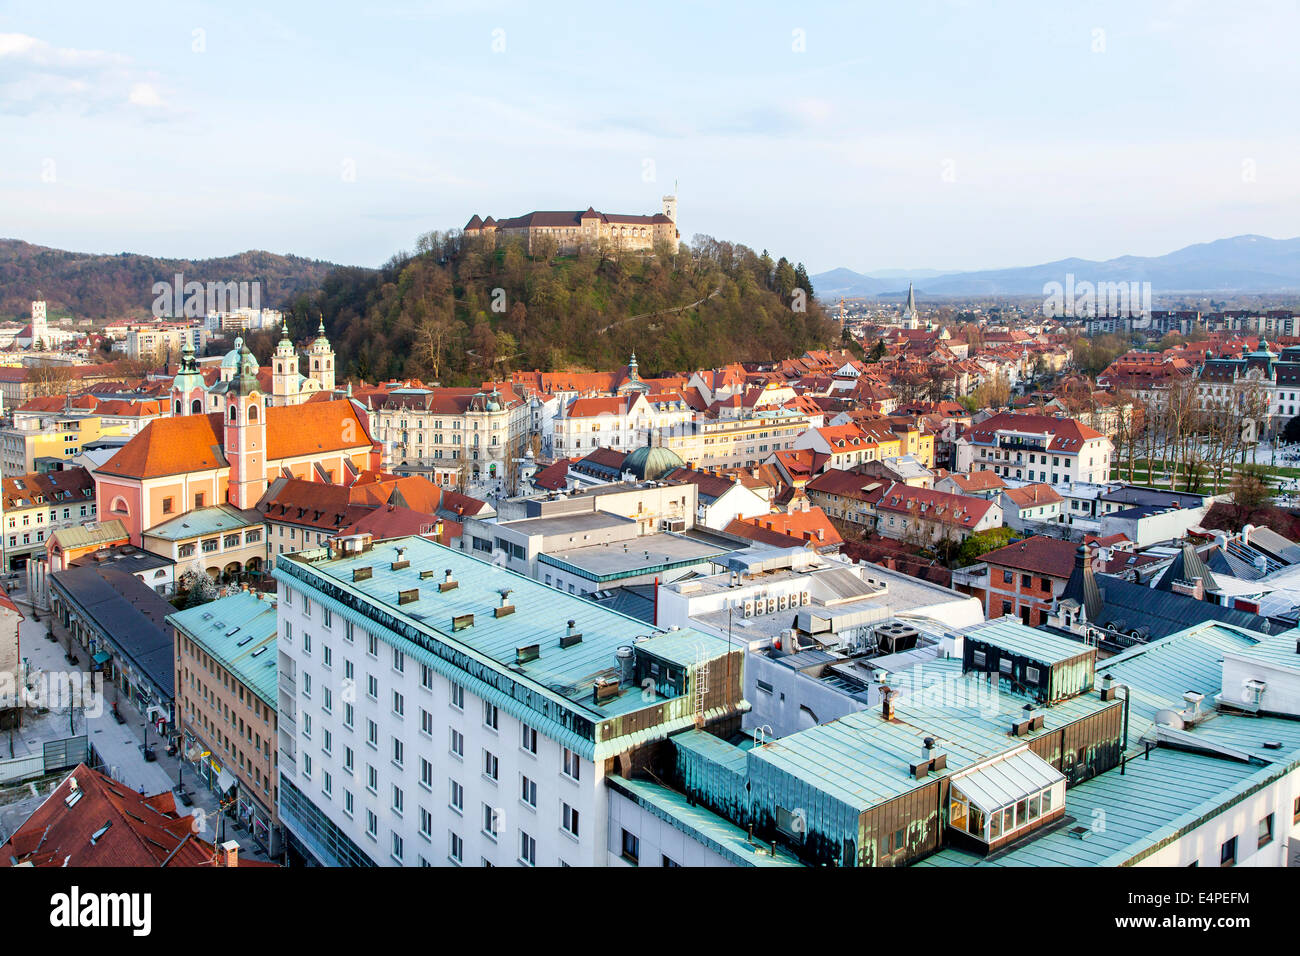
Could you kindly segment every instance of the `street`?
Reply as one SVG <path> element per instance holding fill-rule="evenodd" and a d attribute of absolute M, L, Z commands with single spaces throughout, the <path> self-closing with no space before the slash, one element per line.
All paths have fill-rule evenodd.
<path fill-rule="evenodd" d="M 89 689 L 88 654 L 76 645 L 77 665 L 67 663 L 68 633 L 55 626 L 56 641 L 48 640 L 48 616 L 39 610 L 39 623 L 21 592 L 11 594 L 25 616 L 20 625 L 20 658 L 27 664 L 29 681 L 60 696 L 46 714 L 38 716 L 30 708 L 21 729 L 0 742 L 4 757 L 15 756 L 42 752 L 44 742 L 84 734 L 103 761 L 103 771 L 127 786 L 147 794 L 177 790 L 182 781 L 193 802 L 188 808 L 177 798 L 178 813 L 194 813 L 198 835 L 212 842 L 220 837 L 217 797 L 196 774 L 192 764 L 166 754 L 166 744 L 125 698 L 117 704 L 126 723 L 119 724 L 111 712 L 119 691 L 112 685 L 104 689 L 95 675 L 96 696 L 85 696 L 83 706 L 69 706 L 66 689 L 70 679 Z M 238 840 L 241 854 L 260 860 L 269 859 L 255 849 L 247 830 L 236 829 L 233 820 L 225 820 L 224 839 Z M 17 813 L 13 806 L 6 806 L 1 825 L 11 832 Z M 156 761 L 145 761 L 143 750 L 146 736 L 156 755 Z M 21 805 L 31 810 L 40 802 L 28 797 Z"/>

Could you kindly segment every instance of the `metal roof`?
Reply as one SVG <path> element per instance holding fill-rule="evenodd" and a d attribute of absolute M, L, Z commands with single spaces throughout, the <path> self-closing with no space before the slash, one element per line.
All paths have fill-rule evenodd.
<path fill-rule="evenodd" d="M 144 536 L 174 541 L 238 530 L 249 527 L 260 527 L 264 518 L 254 510 L 242 511 L 225 503 L 193 510 L 155 526 L 143 532 Z"/>
<path fill-rule="evenodd" d="M 1090 648 L 1078 641 L 1029 627 L 1008 616 L 1004 616 L 979 624 L 969 626 L 961 630 L 961 634 L 1042 663 L 1053 664 L 1076 658 L 1088 652 Z"/>
<path fill-rule="evenodd" d="M 1066 813 L 1086 828 L 1081 837 L 1071 834 L 1072 827 L 1059 827 L 1015 848 L 987 859 L 965 851 L 948 848 L 919 862 L 923 866 L 1119 866 L 1136 861 L 1203 821 L 1204 817 L 1222 805 L 1234 789 L 1251 786 L 1257 778 L 1270 776 L 1268 768 L 1157 747 L 1148 758 L 1136 757 L 1128 762 L 1122 775 L 1117 768 L 1070 788 L 1066 796 Z"/>
<path fill-rule="evenodd" d="M 632 780 L 611 776 L 605 780 L 611 789 L 627 797 L 644 809 L 670 824 L 680 831 L 736 865 L 751 866 L 800 867 L 804 865 L 780 846 L 772 856 L 770 844 L 751 842 L 747 831 L 663 785 L 644 780 Z"/>
<path fill-rule="evenodd" d="M 1234 656 L 1293 670 L 1300 669 L 1300 652 L 1298 652 L 1298 641 L 1300 641 L 1300 629 L 1293 629 L 1276 635 L 1265 637 L 1255 644 L 1230 651 Z"/>
<path fill-rule="evenodd" d="M 1244 629 L 1208 622 L 1147 644 L 1139 645 L 1099 663 L 1098 672 L 1102 679 L 1109 674 L 1119 683 L 1128 686 L 1131 695 L 1130 744 L 1134 745 L 1152 726 L 1156 712 L 1163 709 L 1181 710 L 1185 706 L 1184 695 L 1187 691 L 1196 691 L 1210 698 L 1220 690 L 1222 681 L 1222 661 L 1224 652 L 1241 650 L 1255 646 L 1265 636 Z"/>
<path fill-rule="evenodd" d="M 655 632 L 654 628 L 576 595 L 568 595 L 525 576 L 419 537 L 388 541 L 362 553 L 331 558 L 325 550 L 277 556 L 276 578 L 290 587 L 301 590 L 304 581 L 326 583 L 374 608 L 380 617 L 391 617 L 397 627 L 410 627 L 428 639 L 466 653 L 514 681 L 521 681 L 565 701 L 569 708 L 596 722 L 664 702 L 662 697 L 646 702 L 639 687 L 597 705 L 591 699 L 595 679 L 615 673 L 617 649 Z M 692 630 L 681 630 L 653 649 L 655 653 L 685 654 L 693 665 L 696 646 L 710 647 L 709 658 L 726 653 L 726 641 Z M 391 640 L 395 632 L 367 614 L 339 605 L 363 627 Z M 570 619 L 583 640 L 565 649 L 558 643 Z M 495 617 L 502 589 L 509 589 L 514 613 Z M 539 644 L 537 658 L 516 664 L 516 649 Z M 451 569 L 457 588 L 440 592 L 445 569 Z M 414 600 L 398 605 L 398 594 L 407 591 L 419 591 Z M 370 578 L 353 580 L 354 570 L 370 568 Z M 472 624 L 455 630 L 454 618 L 466 623 L 472 614 Z"/>
<path fill-rule="evenodd" d="M 277 700 L 277 617 L 275 600 L 260 599 L 255 592 L 240 592 L 168 615 L 167 621 L 187 636 L 272 708 Z"/>

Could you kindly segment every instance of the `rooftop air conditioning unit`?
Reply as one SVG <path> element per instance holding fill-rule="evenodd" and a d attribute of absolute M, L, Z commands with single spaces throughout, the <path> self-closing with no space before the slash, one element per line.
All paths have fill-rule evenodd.
<path fill-rule="evenodd" d="M 755 611 L 755 602 L 751 600 L 744 601 L 743 610 L 744 617 L 748 618 L 753 616 Z"/>

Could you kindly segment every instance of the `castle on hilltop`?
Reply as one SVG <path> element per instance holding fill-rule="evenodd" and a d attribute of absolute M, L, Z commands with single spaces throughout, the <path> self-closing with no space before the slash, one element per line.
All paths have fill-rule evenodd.
<path fill-rule="evenodd" d="M 519 217 L 497 220 L 490 216 L 483 220 L 476 213 L 463 229 L 467 237 L 489 239 L 519 237 L 526 241 L 529 254 L 533 254 L 539 238 L 548 237 L 555 240 L 558 254 L 574 254 L 581 248 L 595 248 L 604 243 L 617 250 L 652 252 L 656 243 L 663 241 L 675 244 L 681 239 L 677 226 L 677 196 L 663 196 L 663 212 L 652 215 L 630 215 L 599 212 L 590 207 L 585 211 L 535 211 Z"/>

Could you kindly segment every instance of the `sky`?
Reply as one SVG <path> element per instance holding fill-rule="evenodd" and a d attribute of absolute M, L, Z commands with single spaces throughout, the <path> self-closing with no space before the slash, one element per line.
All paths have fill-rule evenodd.
<path fill-rule="evenodd" d="M 472 215 L 506 217 L 544 208 L 652 214 L 676 187 L 683 240 L 704 233 L 804 262 L 811 274 L 842 265 L 863 272 L 905 268 L 956 270 L 1029 265 L 1070 256 L 1159 255 L 1192 243 L 1249 233 L 1285 238 L 1300 234 L 1298 2 L 974 2 L 743 3 L 285 2 L 0 2 L 0 236 L 78 251 L 202 258 L 258 249 L 375 267 L 431 229 L 461 228 Z"/>

